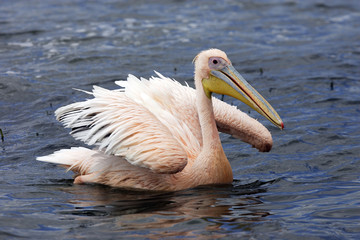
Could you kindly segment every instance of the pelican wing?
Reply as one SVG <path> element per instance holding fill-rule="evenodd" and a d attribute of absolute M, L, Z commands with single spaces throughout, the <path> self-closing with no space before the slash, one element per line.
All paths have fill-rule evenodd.
<path fill-rule="evenodd" d="M 273 141 L 272 140 L 271 133 L 261 123 L 254 119 L 249 116 L 235 107 L 217 99 L 213 99 L 213 103 L 214 113 L 218 130 L 218 131 L 229 134 L 236 138 L 238 138 L 256 148 L 262 152 L 267 152 L 271 150 Z"/>
<path fill-rule="evenodd" d="M 76 103 L 60 108 L 55 112 L 57 119 L 63 123 L 65 127 L 72 128 L 71 135 L 89 145 L 94 145 L 107 154 L 124 157 L 129 163 L 150 169 L 157 173 L 174 173 L 182 170 L 189 161 L 196 159 L 201 149 L 201 132 L 193 97 L 195 97 L 193 90 L 159 74 L 162 78 L 139 79 L 129 74 L 127 81 L 118 81 L 117 84 L 124 88 L 119 90 L 109 90 L 94 86 L 93 92 L 85 92 L 95 97 L 86 101 Z"/>
<path fill-rule="evenodd" d="M 148 168 L 157 173 L 174 173 L 182 170 L 187 163 L 188 155 L 166 126 L 161 123 L 156 116 L 145 107 L 135 102 L 122 91 L 112 91 L 94 86 L 92 94 L 95 98 L 76 103 L 60 108 L 55 112 L 57 119 L 63 123 L 65 127 L 72 128 L 71 134 L 76 139 L 81 140 L 90 145 L 97 145 L 99 149 L 108 154 L 125 157 L 126 160 L 132 164 L 142 167 Z"/>

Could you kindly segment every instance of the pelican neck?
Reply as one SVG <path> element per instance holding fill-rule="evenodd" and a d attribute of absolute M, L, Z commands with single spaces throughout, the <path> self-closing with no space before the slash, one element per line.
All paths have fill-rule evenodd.
<path fill-rule="evenodd" d="M 205 149 L 209 148 L 212 149 L 218 148 L 219 145 L 221 149 L 221 144 L 219 134 L 216 125 L 214 112 L 213 110 L 212 99 L 207 97 L 204 91 L 203 85 L 201 80 L 196 79 L 195 75 L 196 95 L 196 102 L 199 120 L 201 128 L 203 147 Z"/>

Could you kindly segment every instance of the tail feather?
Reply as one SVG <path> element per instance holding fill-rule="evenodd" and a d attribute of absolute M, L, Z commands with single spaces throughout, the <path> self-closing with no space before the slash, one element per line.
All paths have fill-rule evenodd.
<path fill-rule="evenodd" d="M 77 173 L 84 174 L 85 174 L 90 171 L 89 170 L 89 165 L 91 158 L 91 156 L 98 152 L 82 147 L 73 147 L 69 149 L 64 149 L 57 151 L 52 154 L 45 156 L 37 157 L 36 160 L 44 162 L 47 162 L 60 165 L 66 168 L 67 168 L 68 171 L 71 170 Z"/>

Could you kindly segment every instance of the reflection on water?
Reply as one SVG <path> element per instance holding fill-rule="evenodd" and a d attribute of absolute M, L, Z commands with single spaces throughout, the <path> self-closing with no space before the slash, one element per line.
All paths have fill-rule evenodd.
<path fill-rule="evenodd" d="M 233 185 L 215 186 L 205 186 L 187 190 L 172 193 L 150 192 L 138 192 L 121 190 L 99 185 L 77 185 L 65 187 L 60 187 L 62 191 L 69 193 L 72 197 L 69 201 L 75 208 L 66 210 L 58 212 L 61 214 L 82 217 L 95 217 L 99 216 L 113 219 L 112 222 L 119 230 L 124 230 L 132 232 L 141 229 L 147 229 L 149 232 L 145 235 L 150 238 L 158 238 L 160 233 L 163 236 L 181 236 L 185 237 L 194 236 L 198 236 L 198 232 L 202 232 L 206 231 L 213 232 L 212 237 L 219 237 L 226 236 L 220 231 L 230 228 L 241 228 L 251 227 L 252 222 L 257 222 L 261 221 L 270 214 L 267 210 L 261 209 L 261 193 L 266 192 L 266 186 L 277 181 L 265 182 L 261 182 L 257 181 L 249 184 L 243 185 L 235 181 Z M 127 236 L 138 236 L 137 232 Z M 168 233 L 164 235 L 164 228 Z"/>

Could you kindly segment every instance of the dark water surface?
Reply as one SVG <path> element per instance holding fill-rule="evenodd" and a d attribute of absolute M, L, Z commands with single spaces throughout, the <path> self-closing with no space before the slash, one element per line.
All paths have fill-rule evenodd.
<path fill-rule="evenodd" d="M 205 1 L 81 1 L 40 1 L 0 1 L 0 125 L 4 138 L 0 145 L 0 239 L 7 239 L 116 239 L 188 238 L 201 239 L 360 239 L 360 123 L 360 1 Z M 88 97 L 72 88 L 90 90 L 94 84 L 114 90 L 116 79 L 125 79 L 128 73 L 149 78 L 155 69 L 168 77 L 192 84 L 193 66 L 190 62 L 198 52 L 209 47 L 217 47 L 227 52 L 234 65 L 252 85 L 268 99 L 284 120 L 285 128 L 282 132 L 254 111 L 249 112 L 268 127 L 273 135 L 274 145 L 271 153 L 260 153 L 237 139 L 222 134 L 223 145 L 234 171 L 234 184 L 226 186 L 209 186 L 172 193 L 140 193 L 94 185 L 72 185 L 72 175 L 55 166 L 35 161 L 36 156 L 48 154 L 58 149 L 82 145 L 73 139 L 52 114 L 59 107 Z M 225 96 L 225 101 L 231 102 L 248 113 L 249 109 L 239 102 Z"/>

